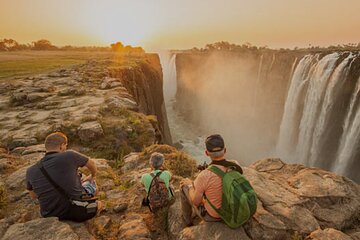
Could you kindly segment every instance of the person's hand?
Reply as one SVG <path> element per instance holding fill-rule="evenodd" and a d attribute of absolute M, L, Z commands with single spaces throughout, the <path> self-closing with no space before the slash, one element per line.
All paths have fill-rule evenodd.
<path fill-rule="evenodd" d="M 192 185 L 192 181 L 188 178 L 186 178 L 180 181 L 180 186 L 181 188 L 186 185 Z"/>
<path fill-rule="evenodd" d="M 93 181 L 95 180 L 95 177 L 91 175 L 87 175 L 89 176 L 83 176 L 83 178 L 81 180 L 82 183 L 88 181 L 92 182 Z"/>

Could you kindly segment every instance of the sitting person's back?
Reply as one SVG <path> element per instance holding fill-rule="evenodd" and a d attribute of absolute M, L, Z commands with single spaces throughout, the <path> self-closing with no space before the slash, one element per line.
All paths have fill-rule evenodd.
<path fill-rule="evenodd" d="M 143 174 L 141 181 L 144 186 L 149 198 L 149 203 L 151 207 L 158 205 L 160 205 L 155 207 L 161 207 L 161 205 L 166 205 L 170 199 L 172 198 L 173 194 L 170 186 L 171 174 L 168 170 L 161 170 L 164 162 L 164 156 L 159 153 L 153 153 L 150 158 L 150 164 L 152 167 L 152 172 L 150 173 Z M 157 196 L 153 197 L 154 192 L 155 188 L 159 188 L 160 195 L 163 194 L 160 192 L 167 192 L 167 198 L 164 203 L 155 203 L 151 202 L 152 198 L 161 198 L 162 196 Z"/>
<path fill-rule="evenodd" d="M 238 163 L 234 161 L 229 161 L 225 159 L 226 150 L 223 138 L 220 135 L 216 134 L 208 137 L 205 142 L 206 148 L 206 154 L 212 161 L 209 168 L 207 168 L 200 173 L 193 182 L 189 179 L 183 179 L 181 182 L 181 199 L 183 219 L 186 225 L 192 225 L 192 218 L 193 212 L 201 218 L 206 221 L 212 222 L 221 221 L 224 216 L 220 216 L 219 211 L 223 204 L 222 200 L 224 199 L 224 184 L 221 176 L 212 170 L 213 166 L 223 174 L 229 171 L 235 170 L 239 174 L 243 173 L 242 169 Z"/>
<path fill-rule="evenodd" d="M 30 192 L 31 197 L 39 200 L 41 215 L 44 217 L 50 217 L 54 216 L 60 219 L 67 219 L 72 220 L 72 214 L 70 211 L 70 200 L 58 191 L 48 178 L 50 177 L 52 181 L 60 187 L 67 195 L 73 199 L 80 199 L 85 194 L 92 196 L 96 195 L 97 189 L 96 183 L 94 181 L 96 173 L 96 167 L 93 161 L 81 154 L 74 151 L 66 151 L 67 139 L 65 135 L 60 133 L 49 134 L 45 141 L 45 147 L 47 151 L 44 158 L 39 162 L 28 169 L 26 175 L 27 188 Z M 78 167 L 88 167 L 92 175 L 85 179 L 83 184 L 78 173 Z M 40 170 L 41 166 L 45 170 L 48 175 L 48 177 Z M 83 216 L 83 218 L 90 218 L 93 216 Z"/>

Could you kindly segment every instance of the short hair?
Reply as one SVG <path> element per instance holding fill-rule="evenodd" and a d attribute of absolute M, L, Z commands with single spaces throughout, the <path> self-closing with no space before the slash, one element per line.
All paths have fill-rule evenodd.
<path fill-rule="evenodd" d="M 61 132 L 55 132 L 48 135 L 45 140 L 45 146 L 46 150 L 49 150 L 54 149 L 58 147 L 62 144 L 67 144 L 68 140 L 65 134 Z"/>
<path fill-rule="evenodd" d="M 225 149 L 222 149 L 222 150 L 215 152 L 209 152 L 208 150 L 208 154 L 210 158 L 219 158 L 224 156 L 225 154 Z"/>
<path fill-rule="evenodd" d="M 151 154 L 150 160 L 150 164 L 156 169 L 160 168 L 162 165 L 164 161 L 164 155 L 160 153 L 156 152 L 155 152 Z"/>

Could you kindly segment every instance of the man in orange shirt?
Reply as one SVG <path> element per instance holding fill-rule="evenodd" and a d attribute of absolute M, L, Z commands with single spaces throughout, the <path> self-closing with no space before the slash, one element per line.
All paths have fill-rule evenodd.
<path fill-rule="evenodd" d="M 206 169 L 197 176 L 194 182 L 187 178 L 181 181 L 180 185 L 181 187 L 181 199 L 183 220 L 187 226 L 192 226 L 192 214 L 193 212 L 205 221 L 213 222 L 216 221 L 221 221 L 221 218 L 217 212 L 211 206 L 207 200 L 209 200 L 216 208 L 220 208 L 222 203 L 222 180 L 219 176 L 207 169 Z M 215 165 L 223 171 L 225 171 L 230 168 L 238 171 L 242 174 L 243 172 L 240 166 L 234 161 L 227 161 L 225 158 L 226 150 L 223 138 L 219 134 L 215 134 L 208 137 L 205 142 L 206 148 L 205 154 L 211 159 L 211 165 Z"/>

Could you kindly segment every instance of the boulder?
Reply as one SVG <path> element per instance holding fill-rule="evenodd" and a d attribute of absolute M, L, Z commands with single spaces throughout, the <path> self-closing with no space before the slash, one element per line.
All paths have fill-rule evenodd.
<path fill-rule="evenodd" d="M 80 96 L 85 94 L 86 92 L 85 88 L 83 87 L 69 87 L 65 88 L 59 91 L 58 94 L 60 96 Z"/>
<path fill-rule="evenodd" d="M 150 240 L 151 236 L 150 232 L 147 227 L 144 220 L 141 216 L 137 214 L 133 214 L 133 215 L 127 217 L 121 225 L 119 229 L 119 232 L 118 239 L 125 240 Z"/>
<path fill-rule="evenodd" d="M 85 223 L 81 223 L 75 222 L 68 221 L 64 222 L 67 223 L 69 225 L 79 238 L 79 240 L 95 240 L 96 238 L 90 234 L 87 228 Z"/>
<path fill-rule="evenodd" d="M 13 149 L 17 147 L 24 147 L 28 146 L 35 145 L 38 143 L 37 139 L 33 137 L 21 136 L 14 136 L 8 146 L 11 149 Z"/>
<path fill-rule="evenodd" d="M 350 234 L 349 234 L 353 240 L 360 240 L 360 232 L 355 232 Z"/>
<path fill-rule="evenodd" d="M 12 150 L 12 153 L 16 153 L 22 155 L 26 155 L 34 153 L 42 152 L 42 153 L 46 152 L 45 145 L 43 144 L 37 144 L 39 145 L 34 145 L 26 147 L 18 147 Z"/>
<path fill-rule="evenodd" d="M 26 170 L 27 172 L 28 166 L 25 166 L 12 173 L 12 174 L 8 176 L 5 182 L 7 187 L 10 189 L 18 189 L 22 188 L 23 189 L 26 187 L 25 182 Z"/>
<path fill-rule="evenodd" d="M 122 83 L 117 79 L 115 78 L 105 77 L 101 83 L 100 88 L 101 89 L 109 89 L 117 87 L 122 87 Z"/>
<path fill-rule="evenodd" d="M 27 95 L 27 100 L 29 103 L 36 102 L 37 102 L 44 99 L 48 97 L 50 95 L 47 93 L 31 93 Z"/>
<path fill-rule="evenodd" d="M 252 240 L 247 235 L 243 228 L 235 229 L 231 229 L 226 227 L 224 223 L 214 222 L 203 222 L 198 225 L 190 227 L 184 228 L 180 234 L 179 240 L 214 240 L 221 239 L 242 240 Z"/>
<path fill-rule="evenodd" d="M 31 240 L 35 239 L 40 240 L 46 240 L 50 239 L 57 240 L 78 240 L 79 238 L 74 232 L 68 224 L 61 222 L 56 218 L 40 218 L 24 223 L 18 223 L 10 226 L 6 232 L 2 240 L 11 240 L 16 239 L 27 240 Z"/>
<path fill-rule="evenodd" d="M 351 240 L 353 239 L 349 236 L 343 233 L 342 232 L 332 228 L 328 228 L 323 230 L 319 229 L 311 233 L 305 240 Z"/>
<path fill-rule="evenodd" d="M 128 208 L 128 204 L 126 203 L 122 203 L 117 205 L 113 208 L 113 210 L 115 213 L 119 213 L 123 212 Z"/>
<path fill-rule="evenodd" d="M 77 129 L 79 137 L 80 137 L 81 141 L 85 142 L 89 142 L 93 140 L 95 140 L 104 135 L 103 129 L 101 125 L 101 124 L 96 121 L 91 121 L 93 122 L 86 122 L 81 124 Z"/>
<path fill-rule="evenodd" d="M 137 168 L 140 158 L 139 153 L 130 153 L 124 157 L 124 164 L 122 168 L 123 173 L 124 172 L 128 172 Z"/>
<path fill-rule="evenodd" d="M 0 222 L 0 239 L 2 239 L 2 237 L 5 233 L 9 226 L 9 224 L 4 220 L 6 219 L 1 219 Z"/>
<path fill-rule="evenodd" d="M 123 108 L 135 111 L 138 111 L 138 106 L 136 102 L 128 98 L 124 97 L 120 97 L 116 95 L 114 95 L 109 97 L 108 97 L 105 102 L 107 105 L 109 109 L 119 109 Z"/>
<path fill-rule="evenodd" d="M 92 231 L 98 235 L 105 235 L 109 228 L 112 222 L 110 217 L 103 215 L 105 216 L 96 217 L 90 222 L 92 222 L 91 231 Z"/>

